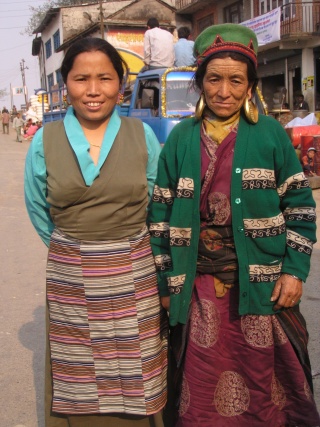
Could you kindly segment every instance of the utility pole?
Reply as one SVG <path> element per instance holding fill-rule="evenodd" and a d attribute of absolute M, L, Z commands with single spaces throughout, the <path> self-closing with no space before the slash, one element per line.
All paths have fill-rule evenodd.
<path fill-rule="evenodd" d="M 99 0 L 99 8 L 100 24 L 101 38 L 103 39 L 105 38 L 104 31 L 104 20 L 102 4 L 102 0 Z"/>
<path fill-rule="evenodd" d="M 10 93 L 11 107 L 11 111 L 13 107 L 13 96 L 11 82 L 10 84 Z"/>
<path fill-rule="evenodd" d="M 29 68 L 23 64 L 25 64 L 25 60 L 23 58 L 20 63 L 20 69 L 22 77 L 23 87 L 24 92 L 25 100 L 26 109 L 28 109 L 27 100 L 27 92 L 25 76 L 25 70 Z"/>

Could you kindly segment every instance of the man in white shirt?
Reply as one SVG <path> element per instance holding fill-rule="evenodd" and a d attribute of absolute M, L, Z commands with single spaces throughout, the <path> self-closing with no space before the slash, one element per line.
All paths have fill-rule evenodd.
<path fill-rule="evenodd" d="M 150 18 L 147 23 L 148 30 L 146 32 L 144 38 L 144 61 L 145 65 L 144 69 L 150 69 L 166 67 L 173 67 L 174 63 L 174 46 L 173 35 L 168 31 L 159 28 L 159 23 L 157 18 Z"/>
<path fill-rule="evenodd" d="M 21 130 L 24 123 L 23 119 L 20 117 L 20 113 L 17 113 L 17 114 L 13 121 L 13 127 L 16 131 L 17 135 L 17 137 L 16 141 L 18 142 L 22 142 L 21 135 Z"/>

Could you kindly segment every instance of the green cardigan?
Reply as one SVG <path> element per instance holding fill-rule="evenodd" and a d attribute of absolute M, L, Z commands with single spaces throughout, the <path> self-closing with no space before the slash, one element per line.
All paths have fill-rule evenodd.
<path fill-rule="evenodd" d="M 235 146 L 231 185 L 231 200 L 232 224 L 239 267 L 239 283 L 240 287 L 239 314 L 273 314 L 273 304 L 270 300 L 275 283 L 282 273 L 288 273 L 299 277 L 305 281 L 309 271 L 313 243 L 316 241 L 315 232 L 316 228 L 315 204 L 308 181 L 305 177 L 291 142 L 282 126 L 271 117 L 260 115 L 257 125 L 251 125 L 241 116 Z M 196 271 L 198 243 L 200 230 L 200 217 L 199 213 L 201 182 L 200 131 L 201 122 L 191 118 L 184 120 L 173 128 L 160 156 L 157 177 L 149 217 L 151 242 L 157 268 L 159 291 L 161 296 L 170 295 L 170 324 L 186 323 Z"/>

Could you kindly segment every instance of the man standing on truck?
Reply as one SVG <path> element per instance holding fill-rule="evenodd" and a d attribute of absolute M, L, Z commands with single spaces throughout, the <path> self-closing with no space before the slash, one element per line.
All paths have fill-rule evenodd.
<path fill-rule="evenodd" d="M 175 59 L 174 64 L 176 67 L 183 66 L 191 66 L 195 64 L 195 58 L 193 54 L 194 41 L 189 39 L 191 34 L 190 29 L 186 26 L 178 28 L 178 42 L 174 45 Z"/>
<path fill-rule="evenodd" d="M 147 69 L 151 69 L 167 67 L 173 67 L 174 63 L 174 46 L 173 35 L 168 31 L 159 28 L 159 23 L 158 19 L 153 17 L 148 20 L 147 25 L 148 30 L 146 32 L 144 38 L 144 59 L 145 67 L 140 71 L 146 71 Z"/>

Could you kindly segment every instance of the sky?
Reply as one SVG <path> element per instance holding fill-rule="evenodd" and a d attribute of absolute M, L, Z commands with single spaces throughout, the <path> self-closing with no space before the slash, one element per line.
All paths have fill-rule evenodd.
<path fill-rule="evenodd" d="M 9 110 L 11 106 L 10 87 L 23 87 L 21 68 L 22 60 L 24 60 L 25 76 L 26 85 L 28 90 L 28 98 L 35 93 L 34 90 L 40 88 L 40 77 L 38 61 L 38 57 L 32 56 L 32 41 L 35 35 L 30 36 L 25 34 L 21 34 L 27 26 L 29 19 L 32 15 L 29 6 L 37 7 L 45 3 L 45 0 L 0 0 L 0 90 L 6 90 L 8 95 L 0 98 L 0 106 L 1 110 L 5 105 Z M 14 95 L 12 104 L 19 109 L 21 104 L 25 104 L 25 99 L 24 95 Z"/>

